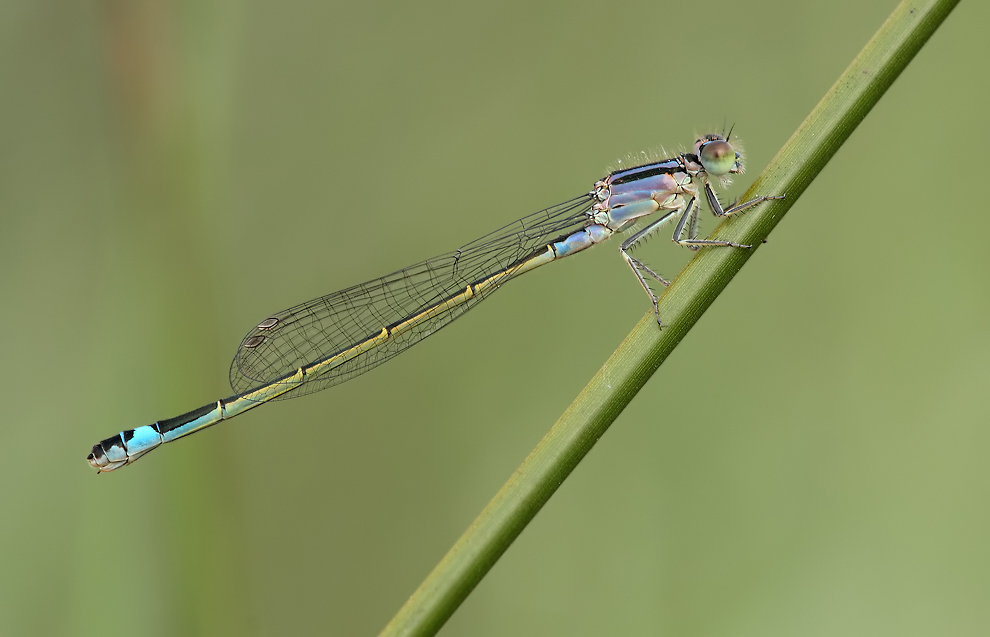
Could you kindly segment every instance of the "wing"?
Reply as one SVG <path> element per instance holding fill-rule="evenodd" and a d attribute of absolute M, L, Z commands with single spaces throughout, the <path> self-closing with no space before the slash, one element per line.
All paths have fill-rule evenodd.
<path fill-rule="evenodd" d="M 585 226 L 593 200 L 590 193 L 527 216 L 456 250 L 413 265 L 383 277 L 335 292 L 272 315 L 249 332 L 241 342 L 230 368 L 230 383 L 235 392 L 241 394 L 261 385 L 275 382 L 292 375 L 300 368 L 328 359 L 437 304 L 465 290 L 466 286 L 510 266 L 544 248 L 551 241 Z M 307 376 L 305 384 L 283 396 L 287 398 L 304 395 L 347 381 L 381 364 L 450 323 L 487 296 L 499 286 L 486 286 L 467 301 L 435 313 L 408 329 L 318 375 Z"/>

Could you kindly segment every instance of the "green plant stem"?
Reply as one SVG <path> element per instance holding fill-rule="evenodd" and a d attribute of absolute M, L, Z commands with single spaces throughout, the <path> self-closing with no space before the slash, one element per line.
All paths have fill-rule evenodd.
<path fill-rule="evenodd" d="M 906 0 L 900 4 L 744 195 L 744 200 L 760 194 L 786 193 L 786 200 L 769 202 L 744 215 L 724 221 L 713 235 L 753 245 L 753 250 L 702 250 L 692 259 L 661 299 L 659 310 L 667 327 L 658 330 L 652 311 L 643 318 L 468 529 L 384 629 L 382 635 L 434 635 L 532 519 L 750 257 L 920 49 L 956 5 L 959 0 Z"/>

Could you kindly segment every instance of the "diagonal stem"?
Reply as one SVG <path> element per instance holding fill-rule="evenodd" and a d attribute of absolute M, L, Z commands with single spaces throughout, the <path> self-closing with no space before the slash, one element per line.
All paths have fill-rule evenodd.
<path fill-rule="evenodd" d="M 751 250 L 702 250 L 691 260 L 660 300 L 659 312 L 669 326 L 659 331 L 652 311 L 641 320 L 528 457 L 385 628 L 381 635 L 431 635 L 437 632 L 573 470 L 759 246 L 956 5 L 959 0 L 904 0 L 857 56 L 742 198 L 786 192 L 786 199 L 767 202 L 751 213 L 725 220 L 713 234 L 756 246 Z"/>

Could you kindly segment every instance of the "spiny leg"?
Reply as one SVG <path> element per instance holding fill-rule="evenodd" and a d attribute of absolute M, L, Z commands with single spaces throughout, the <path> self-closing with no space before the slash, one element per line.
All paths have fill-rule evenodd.
<path fill-rule="evenodd" d="M 706 198 L 713 213 L 718 217 L 723 217 L 731 215 L 747 209 L 766 201 L 771 200 L 784 199 L 786 195 L 770 196 L 761 196 L 740 204 L 734 204 L 728 209 L 723 209 L 714 190 L 709 182 L 705 180 L 704 189 Z"/>
<path fill-rule="evenodd" d="M 735 247 L 742 248 L 750 248 L 750 245 L 740 244 L 732 242 L 719 240 L 700 240 L 692 237 L 692 231 L 696 234 L 696 228 L 689 228 L 689 239 L 682 239 L 685 224 L 690 220 L 692 226 L 696 225 L 697 214 L 696 199 L 692 198 L 688 203 L 684 213 L 680 219 L 675 229 L 672 237 L 672 241 L 680 245 L 696 250 L 700 247 L 705 246 Z"/>
<path fill-rule="evenodd" d="M 662 328 L 663 324 L 660 318 L 658 306 L 659 299 L 653 292 L 643 275 L 643 273 L 667 287 L 670 283 L 640 261 L 628 253 L 640 241 L 674 218 L 678 210 L 674 210 L 637 232 L 622 243 L 620 247 L 620 252 L 651 300 L 654 307 L 655 315 L 658 323 Z"/>
<path fill-rule="evenodd" d="M 700 206 L 691 206 L 691 213 L 688 226 L 688 236 L 689 240 L 693 240 L 697 239 L 697 235 Z M 701 246 L 695 245 L 687 245 L 687 247 L 693 251 L 699 250 Z"/>

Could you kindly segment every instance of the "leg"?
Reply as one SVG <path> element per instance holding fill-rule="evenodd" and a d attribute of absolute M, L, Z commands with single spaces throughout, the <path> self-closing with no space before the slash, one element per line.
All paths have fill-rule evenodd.
<path fill-rule="evenodd" d="M 644 273 L 666 287 L 671 284 L 640 261 L 630 255 L 629 251 L 640 241 L 655 231 L 664 224 L 672 220 L 676 214 L 677 210 L 669 212 L 659 219 L 636 233 L 621 244 L 620 252 L 650 298 L 653 305 L 658 324 L 662 327 L 662 322 L 659 317 L 658 304 L 659 299 L 653 292 L 643 275 Z"/>
<path fill-rule="evenodd" d="M 744 203 L 736 205 L 732 205 L 729 209 L 723 209 L 710 183 L 706 180 L 704 187 L 706 198 L 715 216 L 720 217 L 728 216 L 747 209 L 765 201 L 779 199 L 783 199 L 785 195 L 773 196 L 761 196 Z"/>
<path fill-rule="evenodd" d="M 696 200 L 692 198 L 689 202 L 683 214 L 676 227 L 672 237 L 672 241 L 680 245 L 696 250 L 703 246 L 718 246 L 727 247 L 750 248 L 751 246 L 727 241 L 715 240 L 700 240 L 693 237 L 692 235 L 696 236 L 697 210 L 694 204 Z M 690 220 L 691 222 L 689 230 L 689 239 L 682 239 L 685 224 Z"/>
<path fill-rule="evenodd" d="M 688 236 L 689 240 L 693 240 L 697 239 L 697 234 L 699 213 L 698 213 L 700 206 L 692 206 L 692 213 L 689 220 L 688 228 Z M 699 250 L 701 246 L 690 244 L 686 246 L 693 251 Z"/>
<path fill-rule="evenodd" d="M 689 239 L 697 239 L 698 215 L 697 208 L 695 208 L 689 222 Z"/>

